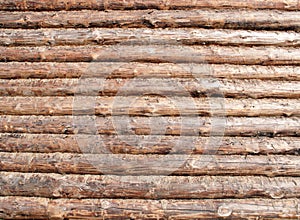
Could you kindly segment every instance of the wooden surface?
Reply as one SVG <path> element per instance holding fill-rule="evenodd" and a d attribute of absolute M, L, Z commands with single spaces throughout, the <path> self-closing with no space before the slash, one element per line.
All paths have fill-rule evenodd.
<path fill-rule="evenodd" d="M 300 2 L 296 0 L 255 0 L 251 1 L 215 0 L 208 1 L 176 0 L 172 1 L 142 0 L 0 0 L 0 219 L 238 219 L 299 219 L 300 175 Z"/>
<path fill-rule="evenodd" d="M 128 63 L 112 62 L 94 62 L 90 63 L 82 62 L 70 63 L 66 62 L 62 63 L 44 62 L 45 63 L 27 62 L 0 62 L 0 75 L 1 79 L 44 79 L 67 78 L 82 78 L 86 79 L 94 77 L 111 79 L 116 78 L 122 79 L 139 77 L 140 78 L 175 78 L 196 78 L 205 79 L 213 77 L 219 80 L 222 79 L 251 79 L 272 80 L 272 81 L 281 80 L 281 82 L 290 81 L 300 81 L 300 66 L 273 66 L 251 65 L 210 64 L 204 63 L 200 64 L 168 63 L 142 63 L 132 62 Z M 100 71 L 88 71 L 89 69 L 93 70 L 94 69 Z M 193 71 L 188 71 L 192 68 Z"/>
<path fill-rule="evenodd" d="M 203 9 L 199 10 L 148 10 L 126 11 L 102 11 L 84 10 L 80 11 L 36 12 L 2 12 L 0 18 L 0 23 L 3 28 L 67 28 L 94 28 L 98 27 L 105 28 L 125 28 L 182 28 L 186 27 L 193 28 L 218 28 L 235 29 L 258 30 L 282 30 L 299 31 L 300 24 L 298 11 L 257 10 L 228 10 Z"/>
<path fill-rule="evenodd" d="M 102 0 L 78 0 L 74 1 L 70 0 L 55 1 L 41 0 L 0 0 L 1 7 L 0 8 L 2 10 L 64 10 L 80 10 L 84 9 L 103 10 L 145 9 L 181 9 L 208 8 L 243 8 L 266 9 L 296 10 L 300 9 L 299 5 L 299 1 L 295 0 L 263 0 L 241 1 L 222 0 L 206 1 L 177 0 L 169 1 L 165 0 L 161 1 L 153 0 L 127 0 L 123 1 L 115 0 L 106 1 Z"/>

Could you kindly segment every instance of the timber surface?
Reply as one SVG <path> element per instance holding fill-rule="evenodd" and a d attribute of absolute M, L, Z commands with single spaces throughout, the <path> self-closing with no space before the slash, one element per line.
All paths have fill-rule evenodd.
<path fill-rule="evenodd" d="M 300 0 L 206 0 L 200 1 L 184 0 L 0 0 L 0 219 L 227 219 L 300 219 Z"/>

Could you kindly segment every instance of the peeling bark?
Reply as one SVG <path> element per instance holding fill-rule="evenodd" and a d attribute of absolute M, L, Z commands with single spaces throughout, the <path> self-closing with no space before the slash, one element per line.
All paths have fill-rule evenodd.
<path fill-rule="evenodd" d="M 18 10 L 23 11 L 32 10 L 36 11 L 43 10 L 82 10 L 86 9 L 93 10 L 112 10 L 153 9 L 165 10 L 174 9 L 186 9 L 219 8 L 240 8 L 263 9 L 295 10 L 300 10 L 299 3 L 297 0 L 262 0 L 240 1 L 223 0 L 203 1 L 181 0 L 175 0 L 169 1 L 165 0 L 161 1 L 153 0 L 128 0 L 124 1 L 112 0 L 108 1 L 100 0 L 78 0 L 74 1 L 70 0 L 57 1 L 39 0 L 0 0 L 0 10 L 16 11 Z"/>
<path fill-rule="evenodd" d="M 138 155 L 119 154 L 117 155 L 111 154 L 78 154 L 56 153 L 52 154 L 18 153 L 0 153 L 0 171 L 11 172 L 26 172 L 72 174 L 118 175 L 123 176 L 131 175 L 136 176 L 167 175 L 187 175 L 191 176 L 206 175 L 234 175 L 239 176 L 256 175 L 260 175 L 272 177 L 279 176 L 300 176 L 300 160 L 298 156 L 276 155 L 261 156 L 225 155 Z"/>
<path fill-rule="evenodd" d="M 269 45 L 280 46 L 300 46 L 300 33 L 294 32 L 284 32 L 233 30 L 211 29 L 147 29 L 142 28 L 138 29 L 51 29 L 29 30 L 20 30 L 2 29 L 0 35 L 0 46 L 45 46 L 49 45 L 54 46 L 62 46 L 72 45 L 76 46 L 81 45 L 113 45 L 117 44 L 128 45 L 140 45 L 149 44 L 153 45 L 157 44 L 168 45 L 194 45 L 209 44 L 233 46 L 249 45 L 256 46 L 265 46 Z"/>
<path fill-rule="evenodd" d="M 272 66 L 250 65 L 209 64 L 189 64 L 179 63 L 175 64 L 171 63 L 140 63 L 132 62 L 128 63 L 110 62 L 111 63 L 104 62 L 82 63 L 84 62 L 72 63 L 49 63 L 10 62 L 8 63 L 0 63 L 0 79 L 14 79 L 41 78 L 45 79 L 62 78 L 92 78 L 90 77 L 98 78 L 133 78 L 137 77 L 142 78 L 195 78 L 204 79 L 209 78 L 224 79 L 250 79 L 294 81 L 300 81 L 300 66 Z M 90 70 L 97 70 L 95 71 L 88 71 Z"/>
<path fill-rule="evenodd" d="M 299 48 L 290 48 L 266 46 L 258 47 L 242 47 L 216 46 L 212 45 L 208 46 L 174 46 L 170 45 L 166 46 L 161 45 L 141 46 L 132 46 L 120 45 L 118 46 L 68 46 L 46 47 L 0 47 L 0 61 L 5 62 L 17 61 L 18 62 L 105 62 L 131 62 L 180 63 L 202 63 L 254 65 L 258 64 L 263 65 L 299 65 L 300 59 Z"/>
<path fill-rule="evenodd" d="M 265 30 L 290 30 L 299 31 L 300 26 L 299 11 L 256 10 L 231 10 L 233 9 L 223 10 L 202 9 L 200 10 L 172 10 L 166 11 L 148 10 L 126 11 L 69 11 L 47 12 L 6 12 L 4 11 L 0 13 L 0 24 L 2 28 L 89 28 L 97 27 L 106 28 L 124 27 L 135 28 L 167 28 L 165 27 L 176 28 L 190 27 L 197 28 L 201 27 L 204 28 L 238 29 Z"/>
<path fill-rule="evenodd" d="M 31 133 L 40 134 L 44 133 L 57 134 L 98 134 L 121 135 L 164 135 L 187 136 L 210 136 L 214 135 L 219 136 L 268 136 L 272 137 L 277 136 L 300 136 L 300 128 L 299 118 L 295 117 L 287 118 L 265 117 L 229 117 L 225 119 L 204 117 L 155 117 L 150 120 L 144 117 L 124 117 L 120 116 L 108 117 L 80 116 L 0 116 L 0 132 L 5 133 Z"/>
<path fill-rule="evenodd" d="M 0 96 L 24 96 L 28 97 L 43 96 L 75 96 L 74 100 L 76 106 L 80 105 L 79 101 L 86 101 L 82 104 L 93 102 L 96 96 L 114 96 L 117 104 L 126 97 L 130 96 L 141 97 L 149 95 L 165 96 L 174 100 L 178 97 L 194 98 L 205 97 L 212 100 L 215 96 L 219 98 L 219 103 L 223 104 L 222 97 L 229 98 L 294 98 L 300 98 L 300 83 L 297 81 L 278 81 L 248 80 L 240 80 L 205 78 L 195 78 L 187 79 L 167 78 L 163 79 L 155 78 L 143 79 L 145 78 L 139 78 L 127 79 L 93 78 L 69 79 L 32 79 L 0 80 Z M 87 96 L 86 98 L 81 96 Z"/>
<path fill-rule="evenodd" d="M 140 139 L 135 136 L 117 135 L 113 135 L 109 136 L 105 135 L 101 135 L 97 138 L 90 135 L 74 135 L 52 134 L 1 134 L 0 136 L 0 151 L 5 152 L 18 152 L 41 153 L 53 153 L 57 152 L 68 153 L 100 153 L 127 154 L 192 154 L 209 154 L 211 153 L 221 155 L 242 155 L 253 154 L 257 155 L 284 154 L 298 155 L 300 152 L 300 139 L 297 137 L 223 137 L 215 144 L 212 137 L 190 137 L 162 136 L 140 137 Z M 81 142 L 83 140 L 94 140 L 94 143 L 87 147 Z M 141 147 L 138 140 L 142 140 L 142 147 Z M 209 148 L 215 150 L 210 153 Z M 177 143 L 180 143 L 180 147 L 178 147 Z M 101 145 L 103 149 L 99 149 Z"/>
<path fill-rule="evenodd" d="M 207 219 L 226 218 L 237 219 L 254 219 L 258 218 L 271 219 L 289 218 L 294 219 L 299 217 L 298 205 L 299 199 L 289 199 L 277 200 L 263 199 L 219 200 L 215 199 L 211 200 L 139 200 L 105 199 L 88 199 L 84 200 L 70 199 L 61 199 L 53 200 L 42 198 L 10 197 L 0 197 L 0 217 L 7 219 L 43 219 L 47 218 L 54 219 L 118 219 L 122 218 L 145 219 L 164 219 L 168 218 L 173 219 Z"/>
<path fill-rule="evenodd" d="M 173 98 L 157 96 L 149 96 L 145 95 L 138 97 L 97 97 L 93 98 L 93 105 L 83 105 L 81 110 L 79 106 L 80 101 L 90 100 L 90 97 L 77 97 L 74 101 L 74 97 L 0 97 L 0 115 L 51 115 L 55 116 L 74 115 L 84 115 L 119 116 L 123 115 L 155 117 L 160 116 L 194 116 L 198 115 L 205 116 L 247 116 L 251 117 L 256 116 L 300 116 L 300 101 L 296 99 L 225 99 L 221 100 L 212 98 L 173 97 Z M 219 103 L 215 107 L 213 103 Z M 189 106 L 185 105 L 190 102 Z"/>
<path fill-rule="evenodd" d="M 277 177 L 273 178 L 258 176 L 235 176 L 237 177 L 215 176 L 187 177 L 181 176 L 140 176 L 136 177 L 128 176 L 114 176 L 106 175 L 102 176 L 84 175 L 69 175 L 32 173 L 14 173 L 0 172 L 0 183 L 2 186 L 0 193 L 1 196 L 24 196 L 54 198 L 64 198 L 83 199 L 90 198 L 95 199 L 100 198 L 155 199 L 216 199 L 237 198 L 242 199 L 255 197 L 276 199 L 293 198 L 300 196 L 300 179 L 296 177 Z"/>

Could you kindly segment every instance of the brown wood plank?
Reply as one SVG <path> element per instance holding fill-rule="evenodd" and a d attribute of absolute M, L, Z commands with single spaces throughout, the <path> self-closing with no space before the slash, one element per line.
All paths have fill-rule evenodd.
<path fill-rule="evenodd" d="M 140 176 L 136 177 L 130 176 L 114 176 L 106 175 L 102 176 L 80 175 L 40 174 L 42 173 L 16 173 L 0 172 L 0 182 L 3 187 L 0 192 L 0 196 L 24 196 L 54 198 L 71 198 L 79 199 L 88 198 L 97 199 L 106 198 L 147 199 L 216 199 L 237 198 L 242 199 L 255 197 L 276 199 L 291 198 L 300 198 L 300 179 L 296 177 L 278 177 L 272 178 L 260 176 L 207 176 L 195 177 L 173 176 Z"/>
<path fill-rule="evenodd" d="M 194 63 L 241 64 L 254 65 L 258 64 L 263 65 L 299 65 L 300 61 L 300 57 L 299 48 L 288 48 L 268 46 L 258 47 L 239 47 L 217 46 L 213 45 L 207 46 L 167 46 L 161 45 L 135 46 L 117 45 L 115 46 L 68 46 L 46 47 L 0 47 L 0 61 L 5 62 L 10 61 L 27 62 L 92 62 L 132 62 L 136 61 L 141 62 L 162 62 L 185 63 Z"/>
<path fill-rule="evenodd" d="M 229 46 L 236 45 L 251 45 L 258 46 L 263 45 L 286 46 L 300 46 L 300 33 L 294 32 L 284 32 L 233 30 L 211 29 L 212 30 L 204 29 L 146 29 L 143 28 L 139 29 L 50 29 L 28 30 L 20 30 L 2 29 L 0 35 L 0 46 L 45 46 L 49 45 L 53 46 L 82 45 L 108 45 L 115 44 L 138 45 L 142 44 L 185 45 L 197 45 L 206 44 L 225 45 Z"/>
<path fill-rule="evenodd" d="M 53 200 L 44 198 L 12 197 L 0 197 L 0 217 L 7 219 L 46 219 L 50 218 L 55 219 L 118 219 L 122 218 L 147 219 L 163 219 L 167 218 L 178 219 L 214 219 L 221 218 L 242 219 L 254 219 L 258 218 L 271 219 L 279 219 L 283 218 L 296 219 L 300 216 L 298 207 L 299 199 L 285 199 L 281 200 L 267 199 L 232 199 L 222 200 L 218 199 L 204 200 L 158 200 L 106 199 L 85 199 L 81 200 L 75 199 L 59 199 Z"/>
<path fill-rule="evenodd" d="M 2 11 L 0 14 L 0 24 L 2 28 L 57 28 L 64 27 L 68 28 L 89 27 L 104 27 L 111 28 L 115 27 L 146 28 L 163 28 L 170 27 L 174 28 L 183 27 L 192 27 L 197 28 L 201 27 L 210 28 L 248 29 L 257 30 L 292 30 L 299 31 L 300 23 L 298 11 L 255 10 L 234 10 L 230 9 L 226 10 L 203 9 L 201 10 L 174 10 L 166 11 L 148 10 L 126 11 L 70 11 L 48 12 L 8 12 Z"/>
<path fill-rule="evenodd" d="M 230 155 L 239 154 L 237 155 L 258 154 L 266 155 L 273 154 L 299 155 L 300 138 L 296 137 L 223 137 L 216 143 L 210 147 L 209 143 L 215 139 L 208 137 L 192 137 L 160 136 L 152 136 L 139 139 L 135 136 L 117 135 L 100 135 L 97 137 L 90 135 L 73 135 L 51 134 L 16 134 L 2 133 L 0 136 L 0 151 L 5 152 L 20 152 L 43 153 L 53 153 L 57 152 L 68 153 L 97 153 L 132 154 L 191 154 L 207 154 L 211 153 L 220 155 Z M 81 142 L 81 140 L 92 140 L 95 142 L 88 147 Z M 210 152 L 208 148 L 216 149 L 212 152 Z M 99 149 L 99 146 L 103 146 L 103 150 Z M 180 147 L 176 146 L 180 142 Z M 140 147 L 141 141 L 143 148 Z"/>
<path fill-rule="evenodd" d="M 155 117 L 150 119 L 145 117 L 116 116 L 106 117 L 80 116 L 0 116 L 0 132 L 5 133 L 34 133 L 39 134 L 43 133 L 60 134 L 96 134 L 143 135 L 156 135 L 205 136 L 215 135 L 218 136 L 222 135 L 229 136 L 299 136 L 300 132 L 300 125 L 298 117 L 283 118 L 269 117 L 230 117 L 222 119 L 218 117 L 213 118 L 203 117 Z"/>
<path fill-rule="evenodd" d="M 70 0 L 57 1 L 41 0 L 0 0 L 0 10 L 5 10 L 14 11 L 18 10 L 22 11 L 33 10 L 81 10 L 85 9 L 96 10 L 108 10 L 141 9 L 158 9 L 162 10 L 175 9 L 220 8 L 242 8 L 265 9 L 295 10 L 300 10 L 299 3 L 297 0 L 261 0 L 241 1 L 223 0 L 203 1 L 181 0 L 175 0 L 169 1 L 165 0 L 161 1 L 155 0 L 128 0 L 124 1 L 112 0 L 108 1 L 100 0 L 78 0 L 74 1 Z"/>
<path fill-rule="evenodd" d="M 0 63 L 0 79 L 16 79 L 21 78 L 25 79 L 30 78 L 43 78 L 47 79 L 58 78 L 85 78 L 92 77 L 115 78 L 132 78 L 136 77 L 145 78 L 191 78 L 195 77 L 202 78 L 250 79 L 273 80 L 283 80 L 300 81 L 300 66 L 272 66 L 250 65 L 211 64 L 187 64 L 179 63 L 175 64 L 169 63 L 140 63 L 132 62 L 128 63 L 102 62 L 85 63 L 81 62 L 77 63 L 56 63 L 46 62 L 42 63 L 20 62 L 10 62 L 8 63 Z M 98 71 L 88 71 L 93 69 Z"/>
<path fill-rule="evenodd" d="M 212 77 L 210 78 L 178 79 L 168 78 L 163 79 L 155 78 L 143 79 L 145 78 L 121 79 L 90 78 L 72 79 L 22 79 L 10 80 L 4 79 L 0 80 L 0 96 L 24 96 L 28 97 L 32 96 L 76 96 L 75 103 L 77 103 L 86 96 L 94 103 L 94 96 L 116 96 L 115 100 L 120 100 L 124 96 L 138 96 L 157 95 L 171 97 L 188 97 L 192 98 L 203 97 L 208 97 L 212 99 L 214 93 L 217 97 L 235 98 L 300 98 L 300 83 L 297 81 L 265 81 L 253 79 L 249 80 L 223 79 L 216 79 Z"/>
<path fill-rule="evenodd" d="M 37 153 L 0 153 L 0 171 L 11 172 L 25 172 L 50 173 L 73 174 L 93 174 L 98 175 L 102 174 L 127 176 L 128 175 L 139 176 L 143 175 L 147 176 L 156 175 L 188 175 L 192 176 L 205 175 L 237 175 L 235 176 L 262 175 L 271 177 L 280 176 L 300 176 L 300 161 L 299 156 L 275 155 L 262 156 L 226 155 L 156 155 L 139 155 L 117 154 L 79 154 L 57 153 L 51 154 Z"/>
<path fill-rule="evenodd" d="M 195 98 L 175 97 L 171 99 L 167 97 L 145 95 L 140 97 L 96 97 L 93 99 L 94 103 L 89 112 L 85 113 L 86 110 L 75 111 L 79 109 L 78 104 L 80 100 L 89 100 L 89 97 L 79 97 L 77 101 L 74 101 L 74 97 L 0 97 L 0 115 L 46 115 L 60 116 L 77 114 L 89 114 L 107 116 L 118 116 L 122 115 L 141 116 L 193 116 L 197 115 L 208 116 L 224 115 L 229 116 L 300 116 L 300 100 L 296 99 L 226 99 L 222 100 L 211 98 Z M 221 103 L 214 108 L 211 103 Z M 189 106 L 185 104 L 192 102 Z"/>

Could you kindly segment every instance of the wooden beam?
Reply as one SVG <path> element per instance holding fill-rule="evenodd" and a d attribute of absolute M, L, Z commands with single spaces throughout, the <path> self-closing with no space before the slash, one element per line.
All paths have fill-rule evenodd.
<path fill-rule="evenodd" d="M 220 135 L 231 136 L 300 136 L 299 121 L 300 119 L 296 117 L 287 118 L 265 117 L 229 117 L 223 119 L 217 116 L 212 118 L 204 117 L 154 117 L 150 119 L 146 117 L 115 116 L 109 117 L 79 116 L 0 116 L 0 132 L 5 133 L 33 133 L 40 134 L 44 133 L 59 134 L 99 134 L 122 135 L 164 135 L 187 136 L 209 136 L 213 135 L 220 136 Z"/>
<path fill-rule="evenodd" d="M 242 199 L 255 197 L 276 199 L 293 198 L 300 197 L 300 179 L 296 177 L 278 177 L 272 178 L 260 176 L 206 176 L 196 177 L 174 176 L 140 176 L 136 177 L 130 176 L 113 176 L 107 175 L 101 176 L 95 175 L 68 175 L 52 174 L 30 173 L 18 173 L 0 172 L 0 182 L 3 187 L 0 192 L 0 196 L 20 196 L 37 197 L 56 198 L 91 199 L 112 198 L 143 199 L 217 199 L 235 198 Z"/>
<path fill-rule="evenodd" d="M 176 28 L 190 27 L 197 28 L 216 28 L 258 30 L 290 30 L 299 31 L 300 25 L 299 14 L 300 12 L 296 11 L 257 10 L 234 10 L 230 9 L 226 10 L 203 9 L 199 10 L 171 10 L 167 11 L 149 10 L 125 11 L 90 11 L 86 10 L 78 11 L 39 12 L 8 12 L 2 11 L 0 14 L 0 24 L 2 28 L 80 28 L 78 27 L 91 28 L 98 27 L 105 28 L 127 27 L 134 28 L 167 28 L 165 27 Z"/>
<path fill-rule="evenodd" d="M 87 78 L 91 77 L 114 78 L 133 78 L 137 77 L 142 78 L 195 78 L 238 79 L 250 79 L 273 80 L 300 81 L 300 66 L 272 66 L 250 65 L 211 64 L 189 64 L 179 63 L 175 64 L 171 63 L 143 63 L 131 62 L 127 63 L 109 62 L 100 62 L 86 63 L 82 62 L 74 63 L 56 63 L 46 62 L 42 63 L 22 62 L 10 62 L 6 63 L 0 63 L 0 79 L 13 79 L 42 78 L 46 79 L 59 78 Z M 98 70 L 96 71 L 88 71 L 90 70 Z"/>
<path fill-rule="evenodd" d="M 0 115 L 50 115 L 57 116 L 87 114 L 106 116 L 118 116 L 122 115 L 139 116 L 150 116 L 154 117 L 161 116 L 194 116 L 198 115 L 205 116 L 251 116 L 300 116 L 300 101 L 297 99 L 228 99 L 221 100 L 212 98 L 196 98 L 176 97 L 172 98 L 166 97 L 145 95 L 140 97 L 96 97 L 92 99 L 94 103 L 87 112 L 88 105 L 82 106 L 83 110 L 78 107 L 80 100 L 89 100 L 92 98 L 83 96 L 74 101 L 74 97 L 0 97 Z M 214 108 L 214 103 L 219 103 Z M 188 106 L 185 104 L 192 103 Z"/>
<path fill-rule="evenodd" d="M 125 29 L 105 29 L 50 29 L 28 30 L 20 30 L 2 29 L 0 35 L 0 46 L 59 46 L 76 45 L 74 46 L 84 45 L 112 45 L 116 44 L 129 45 L 157 44 L 170 45 L 196 45 L 209 44 L 233 46 L 249 45 L 252 46 L 272 45 L 277 46 L 291 46 L 293 47 L 300 46 L 300 33 L 294 32 L 282 32 L 238 30 L 206 29 L 147 29 L 143 28 Z"/>
<path fill-rule="evenodd" d="M 157 136 L 153 135 L 150 137 L 141 137 L 121 135 L 99 135 L 97 138 L 92 135 L 74 135 L 52 134 L 16 134 L 2 133 L 0 136 L 0 152 L 7 152 L 52 153 L 58 152 L 65 153 L 100 153 L 127 154 L 192 154 L 203 154 L 232 155 L 245 155 L 249 154 L 262 155 L 276 154 L 295 155 L 299 154 L 300 139 L 297 137 L 225 137 L 220 138 L 202 137 L 193 137 L 183 136 L 179 137 L 173 136 Z M 81 140 L 86 140 L 87 144 L 91 139 L 95 142 L 87 147 Z M 102 150 L 98 146 L 103 146 Z M 180 147 L 177 146 L 180 142 Z M 208 150 L 215 149 L 212 151 Z"/>
<path fill-rule="evenodd" d="M 108 219 L 128 218 L 145 219 L 162 219 L 166 218 L 189 219 L 213 219 L 230 217 L 236 219 L 246 218 L 251 219 L 261 218 L 270 219 L 290 218 L 295 219 L 299 217 L 298 205 L 299 199 L 285 199 L 281 200 L 267 199 L 234 199 L 220 200 L 216 199 L 208 200 L 147 200 L 115 199 L 86 199 L 82 200 L 74 199 L 57 199 L 55 200 L 43 198 L 13 197 L 0 197 L 0 218 L 9 219 L 46 219 L 50 218 L 55 219 L 97 219 L 101 218 Z"/>
<path fill-rule="evenodd" d="M 139 155 L 117 154 L 83 154 L 55 153 L 51 154 L 47 153 L 0 153 L 0 171 L 11 172 L 26 172 L 72 174 L 118 175 L 123 176 L 139 176 L 143 175 L 147 176 L 156 175 L 187 175 L 191 176 L 212 175 L 234 175 L 238 176 L 257 175 L 262 175 L 271 177 L 280 176 L 300 176 L 300 161 L 299 156 L 275 155 L 262 156 L 242 155 L 171 155 Z"/>
<path fill-rule="evenodd" d="M 165 46 L 161 45 L 141 46 L 116 45 L 114 46 L 68 46 L 46 47 L 0 47 L 0 61 L 3 62 L 13 61 L 22 62 L 106 62 L 137 62 L 176 63 L 206 63 L 225 64 L 270 65 L 299 65 L 300 61 L 300 57 L 299 48 L 291 48 L 267 46 L 255 47 L 241 47 L 217 46 L 213 45 L 207 46 Z"/>
<path fill-rule="evenodd" d="M 0 80 L 0 96 L 24 96 L 28 97 L 43 96 L 75 96 L 75 105 L 85 97 L 81 96 L 88 96 L 89 100 L 93 102 L 96 96 L 114 96 L 120 103 L 121 97 L 136 96 L 138 97 L 150 95 L 157 95 L 169 97 L 174 97 L 174 101 L 178 97 L 194 98 L 205 97 L 213 100 L 213 96 L 228 98 L 295 98 L 300 98 L 300 83 L 297 81 L 265 81 L 253 79 L 253 80 L 220 79 L 210 78 L 198 78 L 184 79 L 164 78 L 166 79 L 152 78 L 146 79 L 137 77 L 132 79 L 87 78 L 75 79 L 22 79 L 10 80 L 4 79 Z M 222 103 L 221 99 L 218 103 Z"/>
<path fill-rule="evenodd" d="M 128 0 L 124 1 L 112 0 L 108 1 L 100 0 L 78 0 L 74 1 L 70 0 L 57 1 L 41 0 L 0 0 L 0 10 L 16 11 L 17 10 L 24 11 L 31 10 L 35 11 L 44 10 L 82 10 L 86 9 L 93 10 L 105 10 L 152 9 L 166 10 L 175 9 L 220 8 L 241 8 L 264 9 L 294 10 L 299 10 L 300 8 L 297 0 L 261 0 L 241 1 L 223 0 L 203 1 L 181 0 L 175 0 L 169 1 L 165 0 L 161 1 L 155 0 Z"/>

